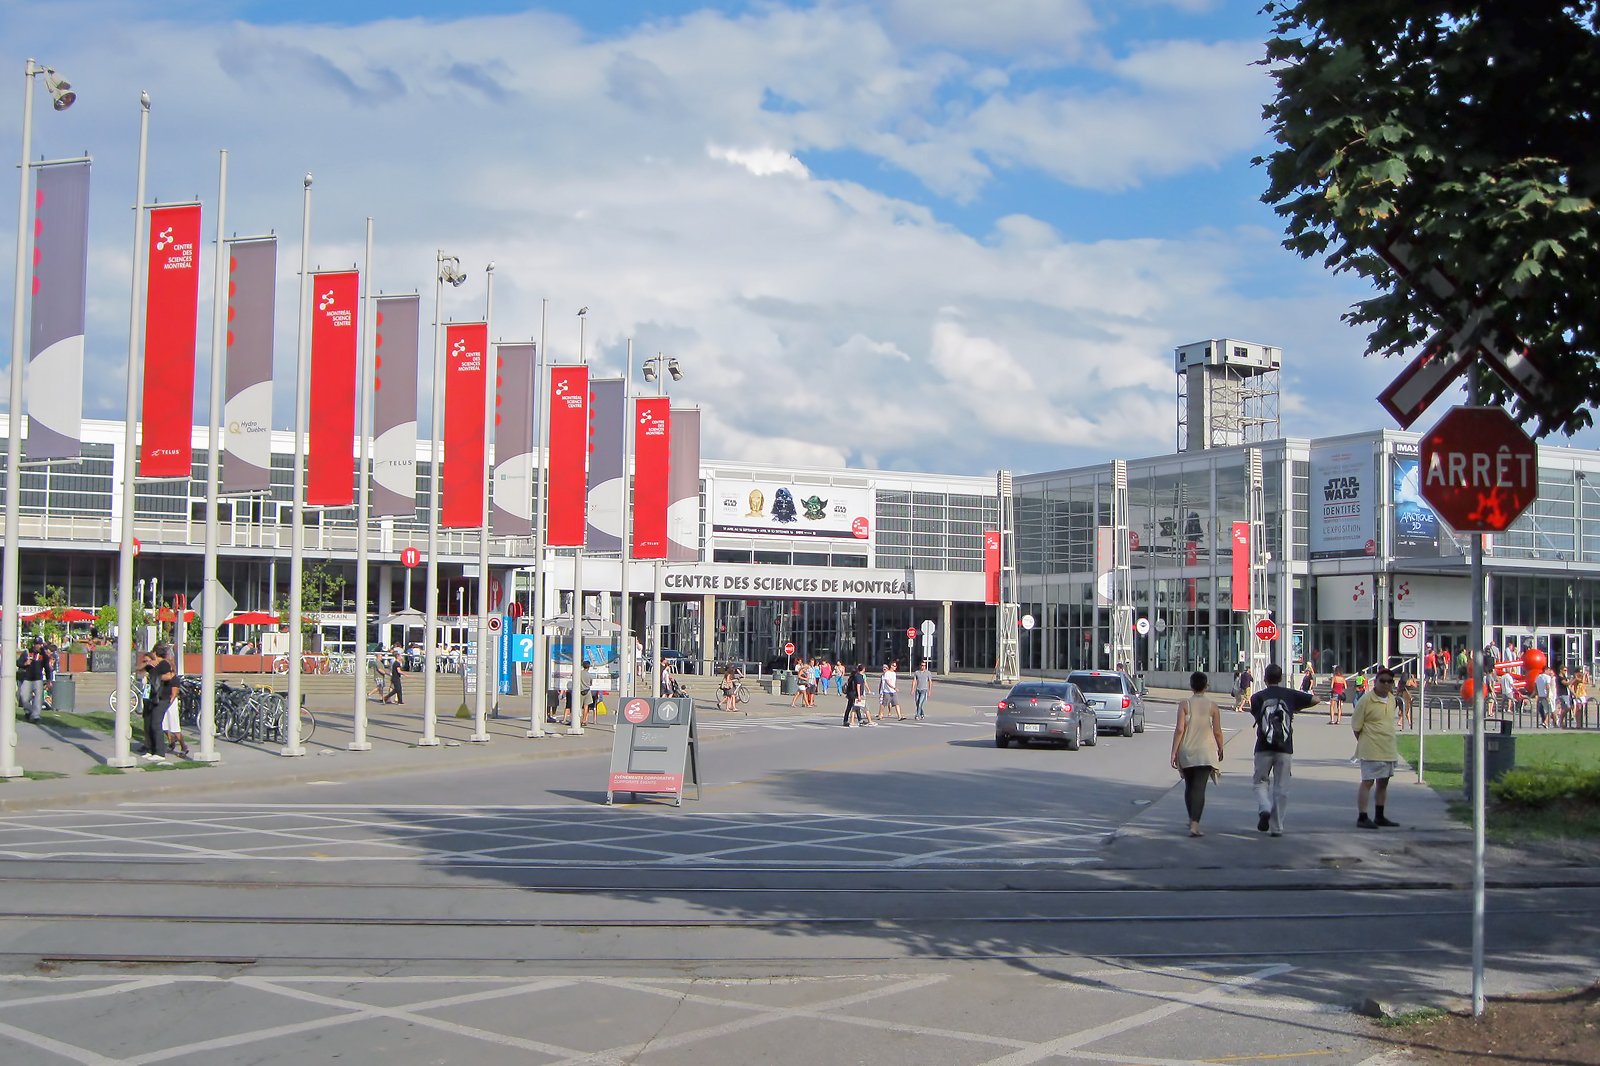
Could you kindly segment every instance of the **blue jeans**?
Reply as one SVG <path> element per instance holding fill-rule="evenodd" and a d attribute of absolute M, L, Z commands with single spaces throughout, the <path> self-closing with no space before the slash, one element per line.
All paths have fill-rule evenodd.
<path fill-rule="evenodd" d="M 914 692 L 915 714 L 914 716 L 919 719 L 925 717 L 925 705 L 928 694 L 926 690 L 919 689 Z"/>

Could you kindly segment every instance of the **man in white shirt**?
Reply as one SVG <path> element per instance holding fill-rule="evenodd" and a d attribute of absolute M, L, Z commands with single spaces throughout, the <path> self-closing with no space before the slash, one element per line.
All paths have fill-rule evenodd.
<path fill-rule="evenodd" d="M 1517 702 L 1517 693 L 1515 679 L 1511 671 L 1500 674 L 1499 683 L 1500 711 L 1503 716 L 1509 717 L 1514 714 Z"/>
<path fill-rule="evenodd" d="M 879 691 L 880 699 L 879 720 L 881 721 L 886 710 L 892 710 L 898 720 L 906 720 L 903 712 L 898 705 L 897 688 L 897 675 L 898 661 L 893 661 L 886 665 L 881 675 Z"/>
<path fill-rule="evenodd" d="M 1553 726 L 1555 722 L 1553 707 L 1553 676 L 1551 671 L 1547 669 L 1540 672 L 1535 680 L 1537 723 L 1539 727 Z"/>

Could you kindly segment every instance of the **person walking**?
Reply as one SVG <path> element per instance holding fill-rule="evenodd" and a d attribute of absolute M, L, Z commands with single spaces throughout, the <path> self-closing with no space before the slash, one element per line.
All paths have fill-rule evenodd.
<path fill-rule="evenodd" d="M 1253 676 L 1245 664 L 1241 661 L 1235 675 L 1234 684 L 1235 712 L 1244 712 L 1251 700 L 1254 681 Z"/>
<path fill-rule="evenodd" d="M 169 695 L 162 714 L 161 727 L 166 746 L 166 751 L 183 759 L 190 759 L 190 752 L 182 733 L 181 714 L 181 689 L 178 683 L 178 679 L 175 674 L 169 689 Z"/>
<path fill-rule="evenodd" d="M 389 680 L 388 690 L 383 697 L 382 702 L 387 704 L 392 701 L 398 705 L 403 705 L 403 665 L 404 657 L 397 646 L 392 651 L 388 662 Z"/>
<path fill-rule="evenodd" d="M 1258 809 L 1257 830 L 1281 837 L 1287 800 L 1288 783 L 1292 775 L 1293 738 L 1293 716 L 1318 704 L 1315 694 L 1296 691 L 1282 686 L 1282 668 L 1277 664 L 1269 664 L 1264 671 L 1266 686 L 1252 697 L 1249 709 L 1256 726 L 1253 783 Z"/>
<path fill-rule="evenodd" d="M 1177 721 L 1171 753 L 1171 766 L 1178 770 L 1185 783 L 1185 802 L 1191 838 L 1203 836 L 1200 825 L 1204 809 L 1207 785 L 1220 773 L 1219 767 L 1224 755 L 1224 741 L 1220 707 L 1206 694 L 1207 674 L 1196 670 L 1190 677 L 1191 696 L 1179 702 Z"/>
<path fill-rule="evenodd" d="M 843 723 L 845 727 L 859 727 L 868 724 L 865 708 L 865 702 L 867 685 L 863 666 L 858 663 L 845 679 L 844 686 L 845 709 Z M 856 718 L 852 723 L 852 713 Z"/>
<path fill-rule="evenodd" d="M 1341 721 L 1344 709 L 1347 686 L 1347 678 L 1338 666 L 1333 665 L 1330 681 L 1329 725 L 1337 725 Z"/>
<path fill-rule="evenodd" d="M 719 705 L 721 709 L 731 713 L 737 709 L 736 684 L 732 663 L 726 665 L 720 682 L 719 699 Z"/>
<path fill-rule="evenodd" d="M 164 742 L 160 728 L 164 708 L 171 698 L 171 687 L 176 676 L 175 672 L 167 657 L 168 651 L 166 644 L 157 644 L 146 658 L 144 669 L 148 680 L 142 710 L 146 750 L 141 757 L 147 761 L 159 761 L 165 755 Z"/>
<path fill-rule="evenodd" d="M 1311 663 L 1308 661 L 1305 665 L 1300 680 L 1300 691 L 1309 693 L 1314 690 L 1315 680 L 1315 673 Z"/>
<path fill-rule="evenodd" d="M 879 719 L 881 720 L 886 710 L 892 710 L 897 720 L 906 720 L 898 701 L 898 661 L 891 661 L 885 668 L 880 678 L 879 687 L 880 700 Z"/>
<path fill-rule="evenodd" d="M 810 665 L 803 659 L 797 666 L 795 671 L 796 683 L 795 691 L 792 696 L 790 706 L 804 705 L 809 691 L 810 677 Z"/>
<path fill-rule="evenodd" d="M 17 660 L 18 698 L 27 722 L 36 723 L 40 721 L 40 716 L 45 660 L 42 641 L 35 640 L 30 647 L 24 648 L 19 652 Z"/>
<path fill-rule="evenodd" d="M 917 670 L 913 672 L 914 721 L 923 721 L 926 716 L 925 707 L 933 686 L 933 678 L 928 660 L 924 659 Z"/>
<path fill-rule="evenodd" d="M 1396 704 L 1407 696 L 1395 693 L 1395 675 L 1387 668 L 1380 668 L 1375 677 L 1371 691 L 1357 704 L 1352 720 L 1352 727 L 1357 740 L 1356 754 L 1360 764 L 1360 783 L 1358 787 L 1358 828 L 1396 827 L 1400 824 L 1388 819 L 1385 809 L 1388 784 L 1393 775 L 1398 759 L 1396 739 L 1397 725 Z M 1373 816 L 1368 817 L 1368 796 L 1373 796 Z"/>
<path fill-rule="evenodd" d="M 1551 670 L 1545 669 L 1538 674 L 1535 680 L 1536 710 L 1536 723 L 1539 728 L 1553 727 L 1554 723 L 1553 704 L 1552 700 L 1554 687 Z"/>

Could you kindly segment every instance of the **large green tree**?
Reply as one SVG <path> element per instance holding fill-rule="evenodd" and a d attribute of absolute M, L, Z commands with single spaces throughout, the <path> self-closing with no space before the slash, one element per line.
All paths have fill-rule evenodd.
<path fill-rule="evenodd" d="M 1571 432 L 1592 424 L 1591 405 L 1600 404 L 1596 341 L 1600 320 L 1600 39 L 1599 0 L 1284 0 L 1263 8 L 1275 25 L 1266 58 L 1279 90 L 1264 112 L 1281 147 L 1264 159 L 1270 184 L 1262 198 L 1286 219 L 1286 248 L 1369 279 L 1380 293 L 1352 307 L 1345 320 L 1369 327 L 1368 354 L 1412 354 L 1437 330 L 1460 328 L 1463 315 L 1397 274 L 1377 253 L 1397 235 L 1409 241 L 1419 262 L 1438 267 L 1487 318 L 1499 337 L 1519 339 L 1554 377 L 1556 403 L 1547 409 L 1516 408 L 1538 421 L 1539 432 Z M 1485 399 L 1510 403 L 1512 395 L 1498 379 L 1480 374 Z"/>

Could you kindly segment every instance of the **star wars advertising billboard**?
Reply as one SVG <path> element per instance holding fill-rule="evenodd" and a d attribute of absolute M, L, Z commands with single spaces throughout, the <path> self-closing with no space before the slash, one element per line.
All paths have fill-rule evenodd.
<path fill-rule="evenodd" d="M 717 479 L 710 494 L 710 519 L 713 534 L 723 536 L 823 538 L 870 541 L 874 512 L 874 494 L 872 489 L 792 484 L 780 481 Z"/>
<path fill-rule="evenodd" d="M 1310 454 L 1310 504 L 1309 555 L 1312 560 L 1369 557 L 1376 555 L 1374 471 L 1374 449 L 1370 442 L 1313 447 Z"/>

